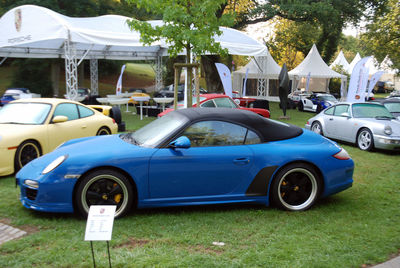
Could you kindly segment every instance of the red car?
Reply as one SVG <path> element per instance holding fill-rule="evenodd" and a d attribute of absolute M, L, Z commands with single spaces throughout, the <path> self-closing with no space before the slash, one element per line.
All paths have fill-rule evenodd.
<path fill-rule="evenodd" d="M 204 107 L 231 108 L 251 111 L 264 117 L 269 118 L 270 118 L 270 114 L 269 110 L 265 109 L 257 108 L 250 108 L 242 107 L 235 103 L 233 99 L 226 95 L 220 94 L 201 94 L 200 97 L 200 107 Z M 158 113 L 158 117 L 162 117 L 164 115 L 174 110 L 170 108 L 159 114 Z M 196 101 L 196 97 L 193 97 L 193 107 L 197 107 Z M 178 108 L 183 108 L 183 102 L 179 102 L 178 104 Z"/>
<path fill-rule="evenodd" d="M 236 103 L 243 107 L 247 107 L 256 100 L 256 98 L 246 97 L 241 97 L 239 93 L 237 91 L 233 91 L 232 94 L 232 96 Z M 237 100 L 241 103 L 239 103 L 235 100 Z"/>

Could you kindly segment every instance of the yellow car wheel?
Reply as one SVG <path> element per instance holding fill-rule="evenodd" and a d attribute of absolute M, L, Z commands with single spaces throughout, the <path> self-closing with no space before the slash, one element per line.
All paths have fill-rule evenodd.
<path fill-rule="evenodd" d="M 19 170 L 25 165 L 34 159 L 35 159 L 41 156 L 41 150 L 39 144 L 35 141 L 31 140 L 27 140 L 20 145 L 18 147 L 15 156 L 15 171 Z"/>
<path fill-rule="evenodd" d="M 110 135 L 111 133 L 111 131 L 106 127 L 101 127 L 97 132 L 96 134 L 97 136 L 102 135 Z"/>

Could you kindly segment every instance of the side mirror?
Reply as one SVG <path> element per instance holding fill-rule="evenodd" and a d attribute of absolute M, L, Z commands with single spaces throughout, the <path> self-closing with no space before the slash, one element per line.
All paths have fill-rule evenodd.
<path fill-rule="evenodd" d="M 191 147 L 191 143 L 189 139 L 185 136 L 182 136 L 173 141 L 167 146 L 170 148 L 176 149 L 175 148 L 187 149 Z"/>
<path fill-rule="evenodd" d="M 68 121 L 68 117 L 67 116 L 63 116 L 59 115 L 60 116 L 55 116 L 52 121 L 54 123 L 60 123 Z"/>
<path fill-rule="evenodd" d="M 350 118 L 350 114 L 347 112 L 345 112 L 340 115 L 344 117 Z"/>

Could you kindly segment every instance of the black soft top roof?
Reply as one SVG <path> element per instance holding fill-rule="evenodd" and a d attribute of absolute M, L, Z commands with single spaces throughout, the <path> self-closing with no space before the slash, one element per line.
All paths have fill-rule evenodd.
<path fill-rule="evenodd" d="M 302 128 L 289 124 L 283 123 L 265 118 L 253 112 L 239 109 L 221 108 L 190 108 L 177 110 L 173 113 L 178 113 L 188 118 L 191 122 L 209 120 L 216 120 L 225 121 L 242 125 L 258 133 L 261 137 L 263 142 L 282 140 L 296 137 L 302 134 L 303 132 Z"/>

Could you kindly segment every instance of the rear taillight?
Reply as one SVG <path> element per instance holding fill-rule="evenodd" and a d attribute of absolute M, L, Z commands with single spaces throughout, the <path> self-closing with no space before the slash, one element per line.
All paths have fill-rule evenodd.
<path fill-rule="evenodd" d="M 114 118 L 112 118 L 113 124 L 116 124 L 116 122 Z"/>
<path fill-rule="evenodd" d="M 332 156 L 335 157 L 336 159 L 343 160 L 347 160 L 351 159 L 351 158 L 345 149 L 342 148 L 341 151 L 340 151 L 334 155 Z"/>

